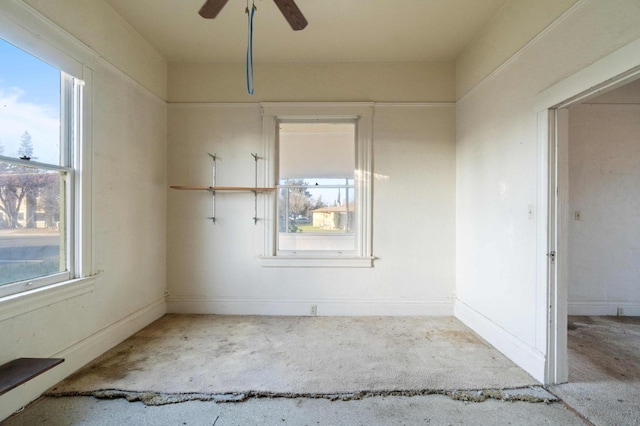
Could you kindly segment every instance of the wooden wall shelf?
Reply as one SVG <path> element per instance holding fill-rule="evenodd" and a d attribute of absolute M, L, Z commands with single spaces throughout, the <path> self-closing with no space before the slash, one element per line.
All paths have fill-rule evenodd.
<path fill-rule="evenodd" d="M 277 188 L 273 187 L 258 187 L 258 155 L 254 153 L 251 154 L 254 160 L 254 173 L 255 187 L 234 187 L 216 186 L 216 161 L 217 157 L 215 154 L 207 153 L 212 160 L 212 186 L 180 186 L 174 185 L 169 187 L 172 189 L 179 190 L 204 191 L 210 192 L 212 197 L 212 215 L 209 217 L 215 225 L 216 219 L 216 194 L 219 192 L 249 192 L 254 194 L 254 215 L 253 219 L 255 225 L 259 219 L 257 216 L 257 201 L 258 193 L 264 193 L 275 192 Z"/>
<path fill-rule="evenodd" d="M 182 190 L 201 190 L 210 191 L 249 192 L 274 192 L 277 188 L 253 187 L 226 187 L 212 186 L 208 187 L 202 186 L 170 186 L 171 189 Z"/>

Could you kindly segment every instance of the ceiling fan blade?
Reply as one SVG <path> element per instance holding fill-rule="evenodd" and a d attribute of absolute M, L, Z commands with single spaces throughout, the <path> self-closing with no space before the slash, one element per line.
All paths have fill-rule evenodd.
<path fill-rule="evenodd" d="M 223 7 L 224 7 L 228 0 L 207 0 L 204 4 L 199 11 L 199 14 L 204 18 L 208 19 L 212 19 L 216 17 Z"/>
<path fill-rule="evenodd" d="M 298 7 L 293 0 L 274 0 L 274 1 L 294 31 L 295 30 L 301 30 L 306 27 L 308 23 Z"/>

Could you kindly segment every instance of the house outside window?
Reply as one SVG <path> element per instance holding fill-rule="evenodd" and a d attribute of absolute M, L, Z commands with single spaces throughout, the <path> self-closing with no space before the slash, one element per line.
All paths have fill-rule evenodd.
<path fill-rule="evenodd" d="M 302 104 L 263 104 L 263 117 L 265 140 L 265 158 L 274 160 L 267 162 L 265 179 L 278 187 L 276 198 L 266 202 L 265 253 L 261 258 L 263 266 L 298 267 L 371 267 L 373 263 L 371 240 L 371 130 L 373 105 L 367 103 L 327 104 L 306 103 Z"/>
<path fill-rule="evenodd" d="M 29 54 L 0 38 L 0 98 L 3 108 L 0 108 L 0 297 L 22 292 L 69 280 L 78 276 L 78 231 L 81 211 L 78 172 L 80 168 L 81 117 L 83 90 L 83 82 Z"/>

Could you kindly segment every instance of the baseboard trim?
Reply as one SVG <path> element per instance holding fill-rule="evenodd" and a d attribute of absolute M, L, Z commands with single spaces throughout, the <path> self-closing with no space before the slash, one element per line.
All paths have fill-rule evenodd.
<path fill-rule="evenodd" d="M 435 299 L 413 300 L 394 299 L 389 300 L 283 300 L 206 298 L 171 296 L 167 300 L 167 311 L 171 313 L 198 314 L 245 315 L 311 316 L 312 306 L 316 306 L 316 315 L 321 316 L 453 316 L 453 299 L 445 298 Z"/>
<path fill-rule="evenodd" d="M 166 303 L 164 298 L 161 298 L 86 338 L 72 345 L 53 355 L 53 357 L 63 357 L 67 359 L 67 363 L 71 367 L 72 362 L 69 360 L 85 360 L 81 365 L 74 363 L 72 372 L 83 366 L 100 355 L 118 344 L 152 322 L 163 316 L 166 312 Z"/>
<path fill-rule="evenodd" d="M 454 307 L 454 316 L 479 335 L 519 366 L 529 373 L 532 377 L 542 383 L 544 383 L 545 375 L 545 355 L 536 349 L 527 344 L 477 311 L 461 301 L 456 300 Z"/>
<path fill-rule="evenodd" d="M 571 302 L 568 302 L 568 315 L 585 316 L 640 316 L 640 302 L 592 301 L 587 301 Z"/>
<path fill-rule="evenodd" d="M 118 321 L 50 356 L 54 358 L 65 358 L 65 362 L 53 369 L 8 392 L 0 398 L 0 421 L 36 399 L 51 387 L 102 354 L 166 313 L 166 304 L 164 296 Z"/>

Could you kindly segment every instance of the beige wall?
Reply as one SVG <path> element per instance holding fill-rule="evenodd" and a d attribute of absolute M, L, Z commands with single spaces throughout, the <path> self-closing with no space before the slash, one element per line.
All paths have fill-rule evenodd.
<path fill-rule="evenodd" d="M 263 254 L 265 222 L 252 223 L 254 202 L 252 193 L 220 194 L 216 196 L 216 225 L 206 219 L 211 213 L 211 196 L 208 192 L 170 191 L 168 202 L 168 309 L 173 312 L 245 314 L 309 315 L 311 304 L 316 304 L 318 315 L 447 315 L 452 313 L 454 284 L 454 205 L 455 181 L 454 104 L 379 104 L 375 108 L 373 154 L 374 159 L 373 254 L 377 258 L 374 268 L 269 268 L 261 266 L 259 257 Z M 253 186 L 253 159 L 249 153 L 264 153 L 260 104 L 182 104 L 169 106 L 169 183 L 175 185 L 209 185 L 211 180 L 211 161 L 206 152 L 217 154 L 217 183 L 222 186 Z"/>
<path fill-rule="evenodd" d="M 167 89 L 167 61 L 119 15 L 105 2 L 101 0 L 22 0 L 51 20 L 58 26 L 63 29 L 95 51 L 103 58 L 162 99 L 166 99 Z"/>
<path fill-rule="evenodd" d="M 579 0 L 511 0 L 505 4 L 488 25 L 484 29 L 465 49 L 457 59 L 456 68 L 456 81 L 457 99 L 461 98 L 472 88 L 511 57 L 520 49 L 551 24 L 563 13 Z"/>
<path fill-rule="evenodd" d="M 455 81 L 454 63 L 409 63 L 255 64 L 255 96 L 246 95 L 244 64 L 213 64 L 169 63 L 169 108 L 169 182 L 173 185 L 209 185 L 211 178 L 211 161 L 206 152 L 217 154 L 217 185 L 253 185 L 253 160 L 249 153 L 264 153 L 260 101 L 335 102 L 363 101 L 386 102 L 375 106 L 373 151 L 374 163 L 373 253 L 377 258 L 374 268 L 267 268 L 260 265 L 259 257 L 263 254 L 265 222 L 253 223 L 253 194 L 219 194 L 216 198 L 216 225 L 206 219 L 211 213 L 211 194 L 170 190 L 168 208 L 168 309 L 173 312 L 308 315 L 311 303 L 318 305 L 318 315 L 448 314 L 452 312 L 454 272 L 454 233 L 453 221 L 455 185 L 454 113 Z"/>
<path fill-rule="evenodd" d="M 40 395 L 46 389 L 164 313 L 166 309 L 164 295 L 166 279 L 165 263 L 166 245 L 166 102 L 116 67 L 122 68 L 150 86 L 165 87 L 162 75 L 147 71 L 140 63 L 141 58 L 158 58 L 157 54 L 129 33 L 121 32 L 116 37 L 131 50 L 122 56 L 101 48 L 113 44 L 104 28 L 93 31 L 93 24 L 106 19 L 102 14 L 108 11 L 102 1 L 82 2 L 30 2 L 54 19 L 60 19 L 64 27 L 72 25 L 81 41 L 100 50 L 81 49 L 85 56 L 74 60 L 85 63 L 81 76 L 87 83 L 85 90 L 91 93 L 92 117 L 87 135 L 93 150 L 90 160 L 92 171 L 90 208 L 92 244 L 86 252 L 94 260 L 89 272 L 95 276 L 81 285 L 73 284 L 17 297 L 0 300 L 0 364 L 19 357 L 62 357 L 67 360 L 59 366 L 0 397 L 0 420 Z M 58 51 L 74 56 L 78 46 L 61 35 L 60 30 L 17 2 L 10 1 L 0 5 L 2 17 L 11 19 L 27 32 L 41 36 Z M 99 59 L 98 54 L 103 57 L 113 56 L 114 64 Z M 41 38 L 35 37 L 35 42 L 39 49 Z M 30 45 L 29 35 L 21 40 Z"/>
<path fill-rule="evenodd" d="M 255 93 L 253 97 L 246 93 L 245 64 L 224 63 L 214 64 L 169 63 L 169 102 L 248 102 L 315 101 L 343 102 L 356 101 L 394 102 L 449 102 L 455 100 L 455 63 L 322 63 L 313 64 L 277 63 L 255 63 Z"/>

